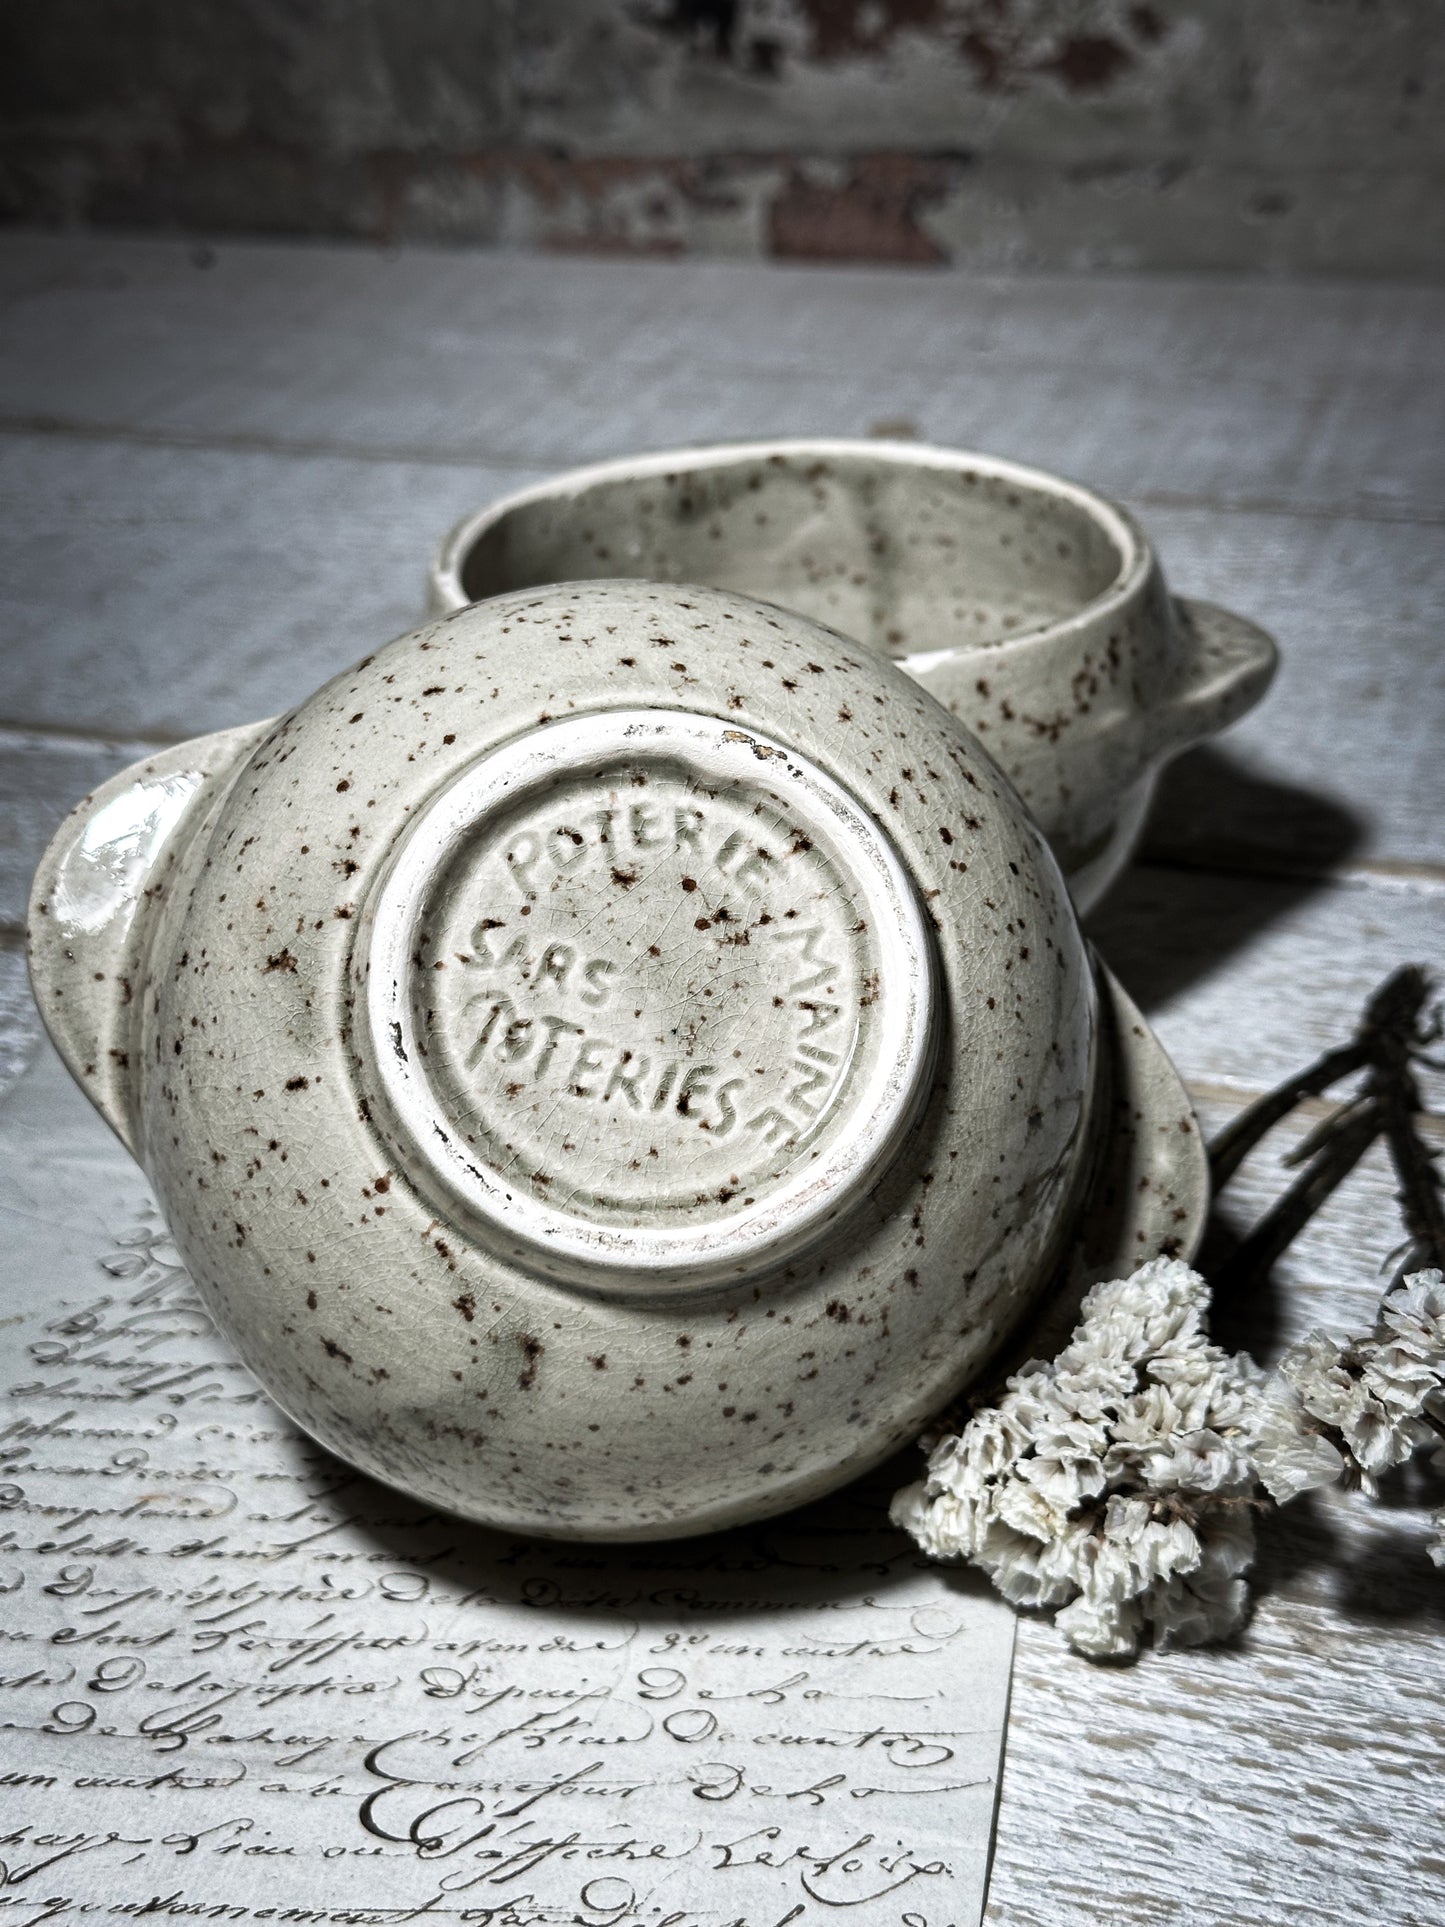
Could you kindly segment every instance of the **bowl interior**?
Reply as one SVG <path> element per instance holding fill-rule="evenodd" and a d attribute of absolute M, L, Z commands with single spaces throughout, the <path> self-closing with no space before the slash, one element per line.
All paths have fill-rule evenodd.
<path fill-rule="evenodd" d="M 469 600 L 556 581 L 624 577 L 706 584 L 753 595 L 814 618 L 893 656 L 942 648 L 996 644 L 1060 622 L 1110 590 L 1129 569 L 1127 529 L 1100 503 L 961 456 L 956 463 L 866 445 L 727 450 L 607 465 L 514 497 L 482 525 L 461 563 L 461 584 Z"/>

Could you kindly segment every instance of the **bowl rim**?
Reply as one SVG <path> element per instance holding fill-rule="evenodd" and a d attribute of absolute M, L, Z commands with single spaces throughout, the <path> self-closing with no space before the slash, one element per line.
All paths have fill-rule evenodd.
<path fill-rule="evenodd" d="M 836 459 L 865 456 L 889 465 L 958 472 L 971 471 L 1065 503 L 1087 516 L 1111 544 L 1119 561 L 1114 576 L 1102 590 L 1059 618 L 973 647 L 988 652 L 1045 647 L 1121 614 L 1140 597 L 1157 565 L 1153 547 L 1137 520 L 1119 505 L 1072 479 L 1000 456 L 910 440 L 834 437 L 793 437 L 684 445 L 580 465 L 496 498 L 455 523 L 434 550 L 428 573 L 429 601 L 436 613 L 449 613 L 472 603 L 464 582 L 467 562 L 481 537 L 515 511 L 535 503 L 577 496 L 603 483 L 652 478 L 680 468 L 695 472 L 774 457 Z M 894 657 L 898 665 L 914 675 L 959 653 L 954 645 Z"/>

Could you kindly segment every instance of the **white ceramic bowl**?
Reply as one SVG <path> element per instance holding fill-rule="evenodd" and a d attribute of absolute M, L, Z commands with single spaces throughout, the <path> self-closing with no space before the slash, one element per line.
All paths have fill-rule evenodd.
<path fill-rule="evenodd" d="M 495 597 L 388 645 L 281 718 L 173 748 L 115 779 L 62 827 L 36 876 L 30 919 L 32 977 L 47 1025 L 77 1078 L 144 1165 L 205 1300 L 245 1361 L 297 1422 L 350 1463 L 435 1505 L 511 1530 L 597 1539 L 687 1534 L 775 1512 L 840 1484 L 902 1444 L 1015 1334 L 1049 1286 L 1117 1271 L 1162 1248 L 1192 1250 L 1206 1201 L 1198 1133 L 1168 1060 L 1084 943 L 1057 867 L 1017 796 L 983 749 L 924 690 L 881 657 L 803 619 L 722 591 L 610 582 Z"/>
<path fill-rule="evenodd" d="M 444 612 L 480 598 L 544 583 L 621 576 L 728 587 L 813 617 L 891 658 L 923 684 L 991 750 L 1048 836 L 1082 914 L 1099 899 L 1136 844 L 1160 767 L 1189 744 L 1224 727 L 1259 700 L 1275 671 L 1275 646 L 1259 628 L 1212 605 L 1170 596 L 1149 539 L 1127 512 L 1075 483 L 997 458 L 909 443 L 831 440 L 771 442 L 670 451 L 576 469 L 496 501 L 461 522 L 442 543 L 428 576 L 429 607 Z"/>

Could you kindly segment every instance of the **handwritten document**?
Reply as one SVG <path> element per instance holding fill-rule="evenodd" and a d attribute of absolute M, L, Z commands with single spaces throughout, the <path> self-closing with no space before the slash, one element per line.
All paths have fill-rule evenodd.
<path fill-rule="evenodd" d="M 581 1923 L 581 1927 L 975 1926 L 982 1908 L 1011 1663 L 1012 1615 L 970 1579 L 923 1566 L 885 1520 L 898 1470 L 782 1521 L 684 1545 L 601 1548 L 511 1540 L 435 1515 L 351 1472 L 284 1421 L 209 1324 L 140 1174 L 46 1051 L 0 1109 L 0 1686 L 0 1927 L 93 1921 Z"/>

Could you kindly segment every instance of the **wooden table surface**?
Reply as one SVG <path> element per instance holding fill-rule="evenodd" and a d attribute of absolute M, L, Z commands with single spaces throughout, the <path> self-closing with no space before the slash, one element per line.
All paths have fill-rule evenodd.
<path fill-rule="evenodd" d="M 0 253 L 0 1079 L 13 1075 L 39 1037 L 23 976 L 21 925 L 28 874 L 63 808 L 148 746 L 272 713 L 419 617 L 425 557 L 441 530 L 472 505 L 565 465 L 651 447 L 754 435 L 908 433 L 1055 467 L 1124 500 L 1154 534 L 1174 588 L 1226 602 L 1275 631 L 1284 667 L 1270 700 L 1217 746 L 1191 753 L 1167 779 L 1141 858 L 1094 921 L 1092 935 L 1164 1037 L 1210 1126 L 1349 1029 L 1369 988 L 1401 961 L 1445 962 L 1445 292 L 1399 286 L 1170 277 L 1018 278 L 228 244 L 211 251 L 171 241 L 9 236 Z M 1445 1579 L 1426 1560 L 1426 1507 L 1445 1503 L 1445 1478 L 1423 1468 L 1372 1505 L 1337 1497 L 1303 1502 L 1263 1529 L 1257 1609 L 1247 1633 L 1227 1650 L 1148 1657 L 1134 1670 L 1099 1669 L 1071 1655 L 1046 1621 L 1021 1622 L 989 1918 L 998 1927 L 1169 1922 L 1438 1927 L 1445 1918 Z M 1373 1157 L 1290 1253 L 1261 1302 L 1228 1312 L 1226 1337 L 1267 1357 L 1311 1324 L 1367 1324 L 1398 1227 L 1384 1164 Z M 1271 1146 L 1229 1190 L 1220 1215 L 1239 1225 L 1284 1184 Z"/>

